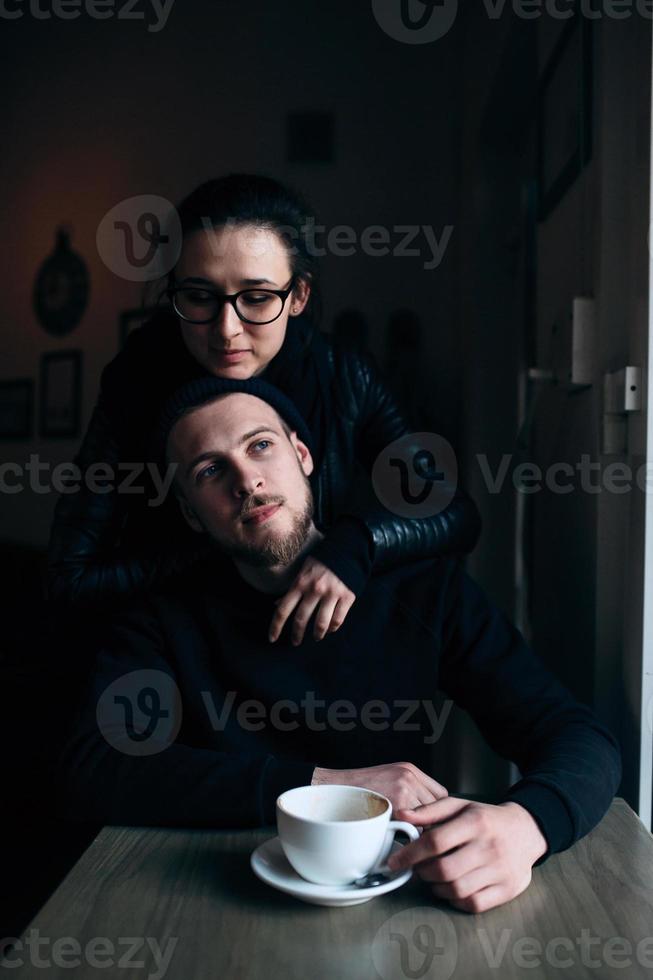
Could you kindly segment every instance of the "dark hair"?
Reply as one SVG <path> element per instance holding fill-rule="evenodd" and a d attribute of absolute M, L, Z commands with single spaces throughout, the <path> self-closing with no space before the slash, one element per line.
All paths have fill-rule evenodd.
<path fill-rule="evenodd" d="M 206 228 L 217 228 L 226 224 L 251 225 L 270 229 L 276 233 L 287 250 L 293 276 L 311 284 L 311 293 L 305 313 L 315 324 L 319 321 L 321 303 L 318 262 L 309 244 L 308 228 L 315 225 L 315 217 L 297 194 L 279 182 L 269 177 L 249 174 L 231 174 L 202 183 L 182 201 L 177 210 L 181 225 L 182 237 Z"/>

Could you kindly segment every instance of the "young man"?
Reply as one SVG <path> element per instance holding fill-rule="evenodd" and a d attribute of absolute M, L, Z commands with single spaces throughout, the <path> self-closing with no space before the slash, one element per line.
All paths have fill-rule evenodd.
<path fill-rule="evenodd" d="M 620 757 L 613 737 L 545 668 L 516 631 L 453 562 L 440 559 L 409 564 L 375 576 L 355 603 L 325 613 L 335 630 L 319 641 L 313 635 L 299 648 L 283 630 L 273 643 L 269 635 L 276 597 L 285 594 L 299 564 L 321 536 L 312 519 L 310 438 L 290 401 L 264 382 L 209 379 L 191 383 L 174 396 L 163 415 L 158 441 L 176 470 L 176 489 L 183 514 L 193 529 L 214 541 L 216 550 L 191 571 L 118 618 L 99 648 L 90 694 L 64 753 L 61 771 L 70 815 L 104 822 L 246 827 L 273 822 L 276 796 L 290 787 L 319 782 L 366 786 L 391 798 L 396 815 L 426 829 L 418 840 L 402 849 L 396 866 L 413 865 L 439 896 L 464 910 L 479 912 L 509 900 L 528 887 L 532 866 L 575 842 L 598 822 L 609 805 L 620 778 Z M 438 688 L 469 712 L 495 751 L 517 763 L 522 777 L 496 806 L 453 798 L 427 771 L 434 734 L 434 697 Z"/>

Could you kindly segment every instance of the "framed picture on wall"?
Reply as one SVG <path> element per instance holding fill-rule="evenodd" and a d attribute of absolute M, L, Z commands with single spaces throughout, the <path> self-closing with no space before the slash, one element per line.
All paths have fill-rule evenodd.
<path fill-rule="evenodd" d="M 592 156 L 592 25 L 590 20 L 577 13 L 564 29 L 544 69 L 539 87 L 538 104 L 538 183 L 539 187 L 538 218 L 542 221 L 552 212 Z"/>
<path fill-rule="evenodd" d="M 16 379 L 14 380 L 0 381 L 0 440 L 19 439 L 29 439 L 32 434 L 34 394 L 34 385 L 32 379 Z"/>
<path fill-rule="evenodd" d="M 81 388 L 82 352 L 78 350 L 68 350 L 42 354 L 41 359 L 40 390 L 40 435 L 45 438 L 77 438 L 80 434 L 81 412 Z"/>
<path fill-rule="evenodd" d="M 137 329 L 153 315 L 162 309 L 158 306 L 149 306 L 147 307 L 140 307 L 126 310 L 121 313 L 119 319 L 119 345 L 122 350 L 130 334 Z"/>

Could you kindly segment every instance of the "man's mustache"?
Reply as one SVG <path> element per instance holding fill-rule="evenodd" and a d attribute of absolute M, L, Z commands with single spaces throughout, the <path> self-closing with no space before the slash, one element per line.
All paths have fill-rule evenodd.
<path fill-rule="evenodd" d="M 285 498 L 281 496 L 262 496 L 254 495 L 247 499 L 240 509 L 239 520 L 246 520 L 251 512 L 259 508 L 276 504 L 285 504 Z"/>

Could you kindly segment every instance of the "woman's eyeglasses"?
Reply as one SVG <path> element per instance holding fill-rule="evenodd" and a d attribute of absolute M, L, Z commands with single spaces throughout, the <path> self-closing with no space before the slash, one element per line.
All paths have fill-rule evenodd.
<path fill-rule="evenodd" d="M 287 299 L 292 291 L 294 283 L 294 276 L 285 290 L 274 290 L 259 288 L 250 288 L 228 295 L 206 287 L 194 285 L 170 287 L 166 292 L 178 316 L 186 322 L 198 324 L 208 323 L 216 319 L 227 301 L 232 305 L 241 321 L 251 324 L 264 325 L 275 321 L 282 313 Z"/>

